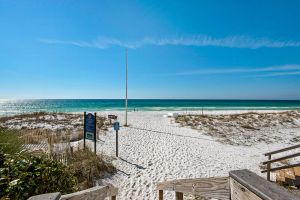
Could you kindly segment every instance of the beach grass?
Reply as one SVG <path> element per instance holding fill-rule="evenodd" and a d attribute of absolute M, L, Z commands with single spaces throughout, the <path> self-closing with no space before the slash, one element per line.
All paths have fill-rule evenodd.
<path fill-rule="evenodd" d="M 11 130 L 0 126 L 0 152 L 7 154 L 13 155 L 17 153 L 19 153 L 24 150 L 23 149 L 22 146 L 24 142 L 19 132 L 15 130 Z"/>
<path fill-rule="evenodd" d="M 71 153 L 68 159 L 68 166 L 74 171 L 79 183 L 79 188 L 84 189 L 89 188 L 95 186 L 95 181 L 105 177 L 110 176 L 116 172 L 116 168 L 115 167 L 112 163 L 112 158 L 109 157 L 102 154 L 97 155 L 93 152 L 92 152 L 88 148 L 77 151 L 75 151 L 72 155 Z"/>
<path fill-rule="evenodd" d="M 175 118 L 175 122 L 183 126 L 189 127 L 200 131 L 207 135 L 211 136 L 217 139 L 218 141 L 234 145 L 251 145 L 260 141 L 260 142 L 271 143 L 280 139 L 276 132 L 279 127 L 288 128 L 296 128 L 299 126 L 293 122 L 294 120 L 300 118 L 300 111 L 287 111 L 285 112 L 263 113 L 253 112 L 233 114 L 222 115 L 204 115 L 194 114 L 181 115 Z M 299 141 L 294 136 L 293 138 L 289 138 L 289 142 L 292 143 Z M 270 131 L 273 134 L 269 134 Z"/>
<path fill-rule="evenodd" d="M 66 113 L 62 113 L 35 112 L 37 113 L 23 114 L 14 116 L 4 117 L 0 117 L 0 125 L 9 129 L 17 129 L 20 133 L 26 144 L 33 144 L 46 143 L 48 138 L 52 137 L 56 143 L 61 142 L 67 142 L 78 141 L 83 139 L 83 115 L 77 114 Z M 111 126 L 107 118 L 103 116 L 97 116 L 97 130 L 98 134 L 104 134 L 110 125 Z"/>

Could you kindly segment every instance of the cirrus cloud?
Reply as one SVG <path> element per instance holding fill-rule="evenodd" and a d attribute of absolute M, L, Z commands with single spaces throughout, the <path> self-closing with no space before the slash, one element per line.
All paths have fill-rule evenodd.
<path fill-rule="evenodd" d="M 195 75 L 207 75 L 228 74 L 253 74 L 250 76 L 261 77 L 268 77 L 279 76 L 296 75 L 300 75 L 300 65 L 279 65 L 281 66 L 260 67 L 261 68 L 255 67 L 246 67 L 248 68 L 243 67 L 225 68 L 227 69 L 221 68 L 223 69 L 217 68 L 209 68 L 196 70 L 186 71 L 181 72 L 173 74 L 172 75 L 184 76 Z"/>
<path fill-rule="evenodd" d="M 138 48 L 149 45 L 154 46 L 191 46 L 202 47 L 211 46 L 215 47 L 238 48 L 246 48 L 250 49 L 265 48 L 272 48 L 295 47 L 300 47 L 300 41 L 295 41 L 289 40 L 287 41 L 273 40 L 266 38 L 254 38 L 246 36 L 230 36 L 221 38 L 217 38 L 209 36 L 203 35 L 195 35 L 189 37 L 185 36 L 179 37 L 164 37 L 158 38 L 148 37 L 138 40 L 124 41 L 119 39 L 106 37 L 98 37 L 97 39 L 89 41 L 81 40 L 68 40 L 46 39 L 40 39 L 39 41 L 43 43 L 52 44 L 56 44 L 71 45 L 79 47 L 83 47 L 96 48 L 102 49 L 117 46 L 125 48 Z"/>

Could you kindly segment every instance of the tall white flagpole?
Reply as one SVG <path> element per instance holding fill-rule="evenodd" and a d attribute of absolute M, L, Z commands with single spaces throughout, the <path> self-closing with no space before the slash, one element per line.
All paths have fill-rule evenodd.
<path fill-rule="evenodd" d="M 127 124 L 127 120 L 128 104 L 128 50 L 126 47 L 126 93 L 125 108 L 125 126 L 129 125 Z"/>

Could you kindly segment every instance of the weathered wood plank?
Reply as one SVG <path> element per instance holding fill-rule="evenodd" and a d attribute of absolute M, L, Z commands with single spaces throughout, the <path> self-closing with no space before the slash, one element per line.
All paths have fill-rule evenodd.
<path fill-rule="evenodd" d="M 293 168 L 282 170 L 277 171 L 276 176 L 276 182 L 280 183 L 284 185 L 293 186 L 299 186 L 300 184 L 300 179 L 299 174 L 300 170 L 299 167 L 295 167 Z"/>
<path fill-rule="evenodd" d="M 270 174 L 271 170 L 270 172 L 271 167 L 271 163 L 268 163 L 267 166 L 267 180 L 270 181 Z M 271 160 L 271 155 L 268 155 L 268 160 Z"/>
<path fill-rule="evenodd" d="M 279 167 L 273 168 L 270 169 L 271 173 L 273 171 L 275 171 L 283 169 L 291 168 L 300 166 L 300 163 L 295 164 L 289 165 Z M 267 172 L 267 170 L 262 170 L 261 173 L 263 173 Z"/>
<path fill-rule="evenodd" d="M 61 200 L 103 200 L 107 197 L 116 196 L 117 194 L 117 189 L 111 186 L 97 186 L 92 188 L 69 194 L 63 195 L 61 198 Z"/>
<path fill-rule="evenodd" d="M 27 199 L 30 200 L 59 200 L 61 196 L 62 195 L 58 192 L 56 193 L 52 193 L 44 194 L 33 196 Z"/>
<path fill-rule="evenodd" d="M 159 200 L 163 200 L 163 190 L 159 190 Z"/>
<path fill-rule="evenodd" d="M 228 177 L 222 177 L 218 178 L 208 178 L 186 179 L 170 181 L 169 181 L 158 183 L 157 189 L 160 190 L 166 190 L 180 192 L 186 194 L 190 194 L 202 197 L 209 198 L 213 198 L 223 200 L 228 200 L 230 195 L 229 192 L 229 186 Z"/>
<path fill-rule="evenodd" d="M 296 178 L 294 173 L 294 169 L 292 168 L 287 168 L 289 169 L 285 169 L 281 170 L 283 171 L 286 178 L 295 180 Z"/>
<path fill-rule="evenodd" d="M 91 188 L 90 189 L 84 190 L 77 192 L 69 194 L 63 195 L 61 198 L 61 200 L 93 200 L 91 199 L 98 200 L 104 200 L 107 196 L 107 194 L 108 186 L 102 187 L 97 187 L 99 186 Z"/>
<path fill-rule="evenodd" d="M 284 160 L 295 157 L 300 156 L 300 152 L 296 153 L 285 156 L 282 157 L 269 160 L 263 162 L 262 164 L 266 164 L 275 162 L 279 161 Z"/>
<path fill-rule="evenodd" d="M 240 184 L 236 181 L 234 179 L 230 178 L 230 186 L 231 196 L 231 200 L 263 200 L 260 198 L 256 195 Z"/>
<path fill-rule="evenodd" d="M 266 156 L 274 154 L 279 153 L 290 150 L 298 148 L 300 148 L 300 144 L 292 146 L 285 148 L 281 149 L 270 152 L 263 154 Z"/>
<path fill-rule="evenodd" d="M 266 200 L 281 200 L 285 199 L 294 200 L 298 200 L 300 199 L 283 188 L 273 183 L 266 180 L 254 173 L 248 170 L 237 170 L 235 171 L 231 171 L 229 172 L 230 178 L 234 179 L 237 182 L 260 198 Z"/>
<path fill-rule="evenodd" d="M 107 197 L 117 196 L 118 192 L 118 188 L 115 187 L 111 184 L 106 185 L 108 186 L 107 195 Z"/>
<path fill-rule="evenodd" d="M 295 176 L 300 176 L 300 167 L 294 167 L 293 170 L 294 168 L 294 172 Z"/>
<path fill-rule="evenodd" d="M 281 183 L 279 182 L 285 182 L 285 178 L 284 173 L 282 170 L 280 170 L 276 172 L 276 182 L 277 182 Z"/>
<path fill-rule="evenodd" d="M 178 200 L 183 200 L 183 193 L 181 192 L 176 192 L 175 195 L 175 199 Z"/>

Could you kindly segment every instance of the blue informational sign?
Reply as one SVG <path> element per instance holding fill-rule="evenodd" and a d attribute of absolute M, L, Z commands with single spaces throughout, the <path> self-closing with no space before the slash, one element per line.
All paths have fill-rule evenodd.
<path fill-rule="evenodd" d="M 120 125 L 119 122 L 114 122 L 114 130 L 117 131 L 120 129 Z"/>
<path fill-rule="evenodd" d="M 96 132 L 95 127 L 96 129 L 96 125 L 95 122 L 96 124 L 95 116 L 93 115 L 94 114 L 88 113 L 85 118 L 85 128 L 84 126 L 86 134 L 85 138 L 90 140 L 94 140 L 95 132 Z"/>

